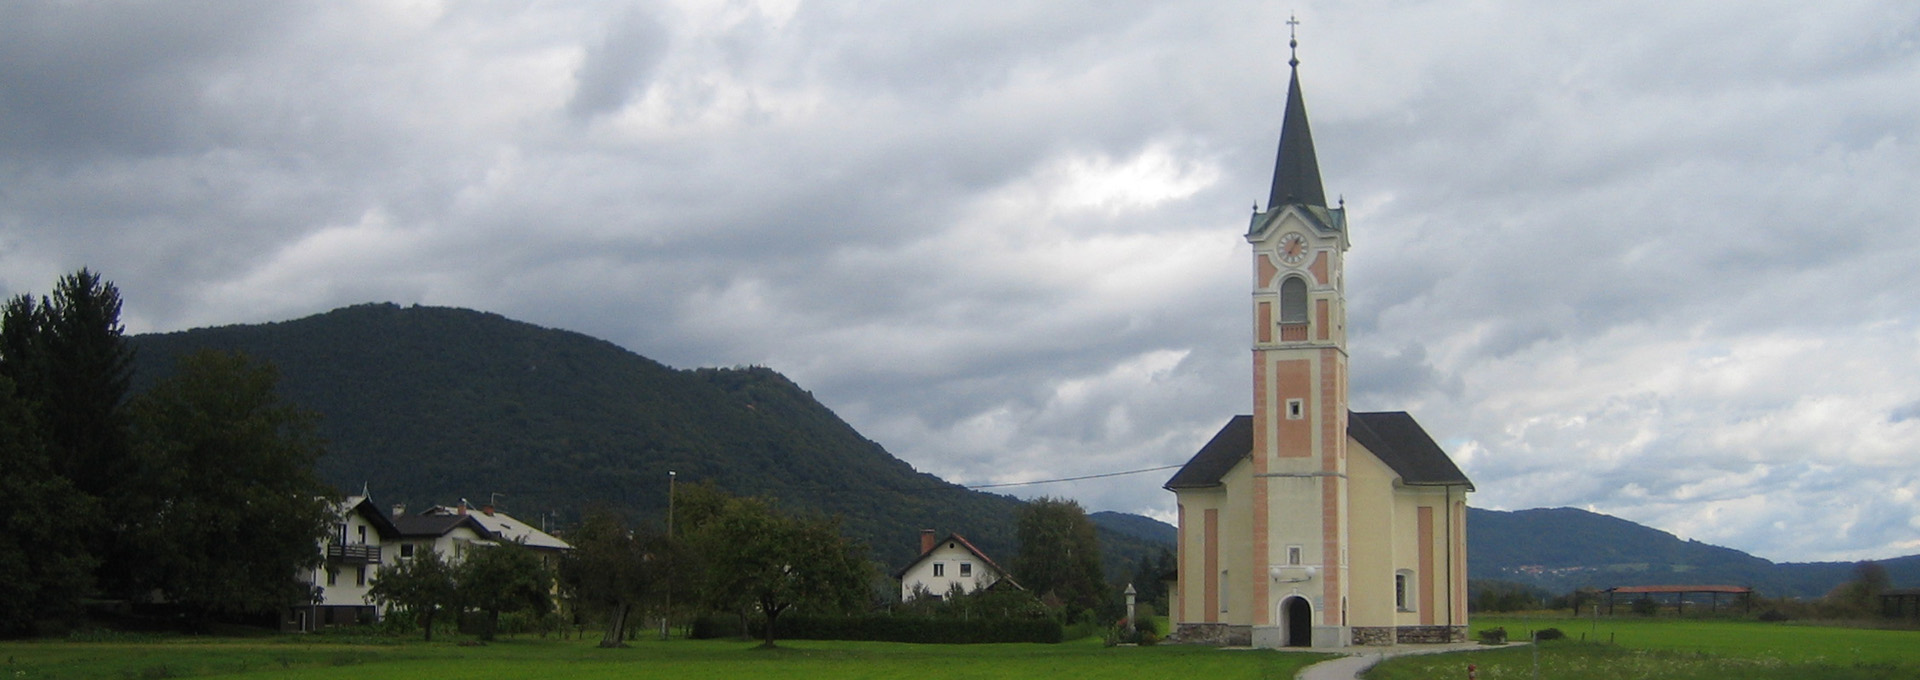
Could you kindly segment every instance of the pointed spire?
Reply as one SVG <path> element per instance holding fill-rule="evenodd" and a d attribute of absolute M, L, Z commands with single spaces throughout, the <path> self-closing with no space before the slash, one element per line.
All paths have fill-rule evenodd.
<path fill-rule="evenodd" d="M 1278 205 L 1297 204 L 1327 207 L 1299 81 L 1297 51 L 1289 59 L 1291 75 L 1271 192 L 1268 202 L 1269 211 Z M 1297 49 L 1297 41 L 1291 32 L 1298 22 L 1290 17 L 1290 52 Z"/>

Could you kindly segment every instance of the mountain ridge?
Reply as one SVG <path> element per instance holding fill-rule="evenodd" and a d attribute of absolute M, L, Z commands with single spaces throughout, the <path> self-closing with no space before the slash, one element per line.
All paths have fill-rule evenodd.
<path fill-rule="evenodd" d="M 868 543 L 876 559 L 893 570 L 917 556 L 918 530 L 958 531 L 997 559 L 1010 560 L 1015 549 L 1011 513 L 1021 500 L 972 490 L 920 471 L 865 437 L 785 376 L 767 367 L 676 369 L 601 339 L 467 309 L 367 303 L 291 320 L 129 336 L 136 353 L 136 390 L 165 374 L 172 358 L 197 349 L 239 350 L 279 368 L 284 398 L 321 413 L 320 432 L 331 443 L 318 468 L 323 479 L 343 490 L 369 489 L 379 502 L 418 505 L 487 498 L 525 521 L 566 525 L 593 504 L 612 506 L 637 519 L 659 523 L 667 510 L 668 470 L 682 483 L 711 482 L 732 493 L 770 496 L 797 511 L 840 516 L 847 534 Z M 1500 511 L 1468 508 L 1469 578 L 1520 582 L 1561 593 L 1579 587 L 1716 582 L 1752 586 L 1769 596 L 1817 597 L 1851 576 L 1852 562 L 1775 563 L 1734 549 L 1679 539 L 1669 532 L 1573 507 Z M 1144 516 L 1102 511 L 1089 515 L 1100 531 L 1109 577 L 1125 577 L 1137 561 L 1173 544 L 1176 527 Z M 1920 585 L 1920 555 L 1882 561 L 1898 585 Z"/>
<path fill-rule="evenodd" d="M 601 339 L 467 309 L 369 303 L 292 320 L 129 336 L 136 353 L 136 390 L 169 372 L 173 358 L 200 349 L 239 351 L 278 367 L 283 398 L 321 414 L 319 429 L 330 448 L 317 467 L 323 479 L 343 490 L 369 489 L 378 502 L 419 505 L 485 497 L 526 521 L 565 525 L 596 503 L 660 525 L 667 509 L 669 470 L 683 483 L 709 482 L 735 494 L 770 496 L 791 510 L 841 517 L 843 532 L 870 545 L 876 559 L 893 569 L 917 556 L 918 530 L 960 531 L 989 553 L 1010 560 L 1014 551 L 1012 511 L 1022 502 L 1012 497 L 970 490 L 918 471 L 860 434 L 796 384 L 768 367 L 675 369 Z M 1134 560 L 1159 548 L 1131 536 L 1102 530 L 1109 574 L 1125 574 Z"/>

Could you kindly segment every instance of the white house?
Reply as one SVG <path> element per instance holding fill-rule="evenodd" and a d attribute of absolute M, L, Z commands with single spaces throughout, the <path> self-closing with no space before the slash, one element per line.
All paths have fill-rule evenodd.
<path fill-rule="evenodd" d="M 895 575 L 901 582 L 901 598 L 903 602 L 912 600 L 921 592 L 936 598 L 942 598 L 957 586 L 968 593 L 1002 584 L 1016 588 L 1020 587 L 1007 572 L 959 534 L 950 532 L 945 538 L 935 541 L 935 530 L 927 529 L 921 532 L 920 557 Z"/>
<path fill-rule="evenodd" d="M 404 506 L 395 505 L 391 516 L 381 512 L 366 496 L 350 496 L 335 506 L 339 518 L 331 535 L 320 548 L 324 557 L 323 565 L 300 576 L 319 592 L 316 603 L 291 608 L 282 624 L 286 630 L 312 630 L 329 626 L 377 622 L 381 612 L 366 597 L 381 570 L 426 550 L 436 550 L 449 563 L 458 564 L 473 546 L 517 542 L 535 550 L 550 569 L 557 565 L 558 556 L 573 547 L 569 543 L 487 506 L 470 513 L 465 504 L 451 507 L 435 506 L 418 515 L 406 515 Z"/>
<path fill-rule="evenodd" d="M 364 496 L 350 496 L 335 505 L 337 519 L 329 538 L 319 547 L 324 559 L 321 565 L 302 574 L 302 580 L 318 590 L 319 598 L 315 604 L 291 609 L 283 627 L 299 630 L 312 630 L 325 626 L 367 623 L 377 619 L 375 608 L 367 602 L 366 595 L 380 567 L 391 560 L 390 544 L 401 536 L 395 525 Z"/>

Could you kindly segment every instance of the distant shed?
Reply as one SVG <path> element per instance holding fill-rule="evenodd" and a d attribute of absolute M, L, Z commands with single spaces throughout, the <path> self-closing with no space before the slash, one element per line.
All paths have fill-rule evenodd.
<path fill-rule="evenodd" d="M 1628 596 L 1627 601 L 1631 602 L 1644 598 L 1659 603 L 1672 605 L 1678 613 L 1683 613 L 1691 595 L 1708 595 L 1709 612 L 1716 612 L 1722 595 L 1735 595 L 1742 604 L 1743 610 L 1750 613 L 1753 593 L 1751 588 L 1739 586 L 1717 585 L 1645 585 L 1641 586 L 1622 586 L 1605 589 L 1608 614 L 1613 614 L 1617 596 Z"/>
<path fill-rule="evenodd" d="M 1881 599 L 1885 615 L 1891 618 L 1909 618 L 1920 619 L 1920 589 L 1892 589 L 1881 593 Z"/>

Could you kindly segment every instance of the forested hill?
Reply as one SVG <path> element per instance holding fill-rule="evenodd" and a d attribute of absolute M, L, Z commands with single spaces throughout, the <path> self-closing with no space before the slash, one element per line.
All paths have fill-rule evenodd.
<path fill-rule="evenodd" d="M 1469 508 L 1468 549 L 1470 578 L 1512 581 L 1538 586 L 1556 594 L 1582 587 L 1605 588 L 1613 586 L 1715 584 L 1750 586 L 1766 597 L 1819 597 L 1853 576 L 1853 562 L 1777 563 L 1736 550 L 1678 538 L 1670 533 L 1611 516 L 1570 508 L 1535 509 L 1509 512 Z M 1920 585 L 1920 555 L 1882 561 L 1895 585 Z"/>
<path fill-rule="evenodd" d="M 917 553 L 919 529 L 960 532 L 1005 565 L 1014 553 L 1011 497 L 971 491 L 917 471 L 860 434 L 795 384 L 769 368 L 677 370 L 586 335 L 540 327 L 473 310 L 369 303 L 292 321 L 135 336 L 138 389 L 169 369 L 175 356 L 203 348 L 236 350 L 279 367 L 283 397 L 319 413 L 329 452 L 319 464 L 321 477 L 346 493 L 368 489 L 377 503 L 413 506 L 496 499 L 503 509 L 526 521 L 570 525 L 592 504 L 607 503 L 643 521 L 664 521 L 670 469 L 682 483 L 709 481 L 734 494 L 773 496 L 785 507 L 839 516 L 848 535 L 868 543 L 887 567 L 901 567 Z M 1101 530 L 1110 574 L 1127 574 L 1136 559 L 1162 546 L 1137 536 Z"/>

